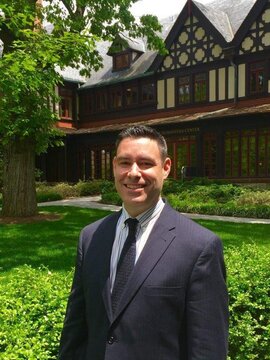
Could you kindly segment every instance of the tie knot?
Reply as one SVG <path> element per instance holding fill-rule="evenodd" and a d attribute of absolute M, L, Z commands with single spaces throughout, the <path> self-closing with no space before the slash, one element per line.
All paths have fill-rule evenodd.
<path fill-rule="evenodd" d="M 139 222 L 136 218 L 127 218 L 129 219 L 125 220 L 125 224 L 128 225 L 129 229 L 129 232 L 136 232 L 136 229 Z"/>

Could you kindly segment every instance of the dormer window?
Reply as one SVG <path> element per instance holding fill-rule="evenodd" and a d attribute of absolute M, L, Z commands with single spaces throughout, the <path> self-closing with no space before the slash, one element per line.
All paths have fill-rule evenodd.
<path fill-rule="evenodd" d="M 121 53 L 113 55 L 113 71 L 117 71 L 125 69 L 130 67 L 130 53 L 128 52 L 123 52 L 125 53 Z"/>
<path fill-rule="evenodd" d="M 124 70 L 130 68 L 133 63 L 143 54 L 145 50 L 143 42 L 138 40 L 133 40 L 126 37 L 117 36 L 113 42 L 108 50 L 107 55 L 112 57 L 113 62 L 112 71 L 114 72 Z"/>

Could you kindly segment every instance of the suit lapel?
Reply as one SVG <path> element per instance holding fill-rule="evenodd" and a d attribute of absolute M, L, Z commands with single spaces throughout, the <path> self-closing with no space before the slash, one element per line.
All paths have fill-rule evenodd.
<path fill-rule="evenodd" d="M 114 321 L 129 303 L 137 291 L 168 248 L 175 237 L 176 212 L 168 205 L 165 206 L 159 218 L 153 228 L 150 234 L 146 244 L 138 260 L 125 289 L 117 310 L 114 317 Z"/>
<path fill-rule="evenodd" d="M 111 305 L 110 278 L 110 269 L 111 253 L 114 240 L 116 227 L 121 211 L 114 214 L 106 221 L 102 225 L 98 230 L 95 235 L 96 240 L 99 251 L 94 260 L 94 267 L 101 269 L 99 276 L 100 289 L 107 314 L 108 318 L 111 320 L 112 316 Z"/>

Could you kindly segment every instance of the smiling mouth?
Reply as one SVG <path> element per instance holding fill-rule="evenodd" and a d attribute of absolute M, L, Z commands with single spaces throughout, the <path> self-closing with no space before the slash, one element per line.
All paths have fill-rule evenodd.
<path fill-rule="evenodd" d="M 142 189 L 146 186 L 143 185 L 133 184 L 125 184 L 125 187 L 131 190 Z"/>

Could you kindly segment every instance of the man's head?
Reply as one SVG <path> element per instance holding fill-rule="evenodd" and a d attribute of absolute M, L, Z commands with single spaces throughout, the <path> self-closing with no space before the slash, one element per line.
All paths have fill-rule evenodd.
<path fill-rule="evenodd" d="M 122 140 L 126 138 L 132 138 L 136 139 L 141 138 L 147 138 L 156 141 L 160 151 L 161 158 L 164 160 L 166 159 L 168 155 L 167 144 L 165 139 L 159 132 L 154 129 L 147 126 L 139 125 L 135 126 L 133 126 L 123 130 L 118 134 L 116 141 L 116 152 L 117 150 L 119 145 Z"/>
<path fill-rule="evenodd" d="M 131 216 L 136 216 L 145 211 L 156 204 L 160 196 L 164 181 L 170 173 L 171 162 L 167 155 L 167 147 L 166 142 L 162 135 L 155 130 L 144 126 L 136 126 L 123 130 L 119 135 L 116 142 L 116 155 L 113 162 L 114 166 L 115 185 L 118 192 L 122 199 L 126 209 Z"/>

